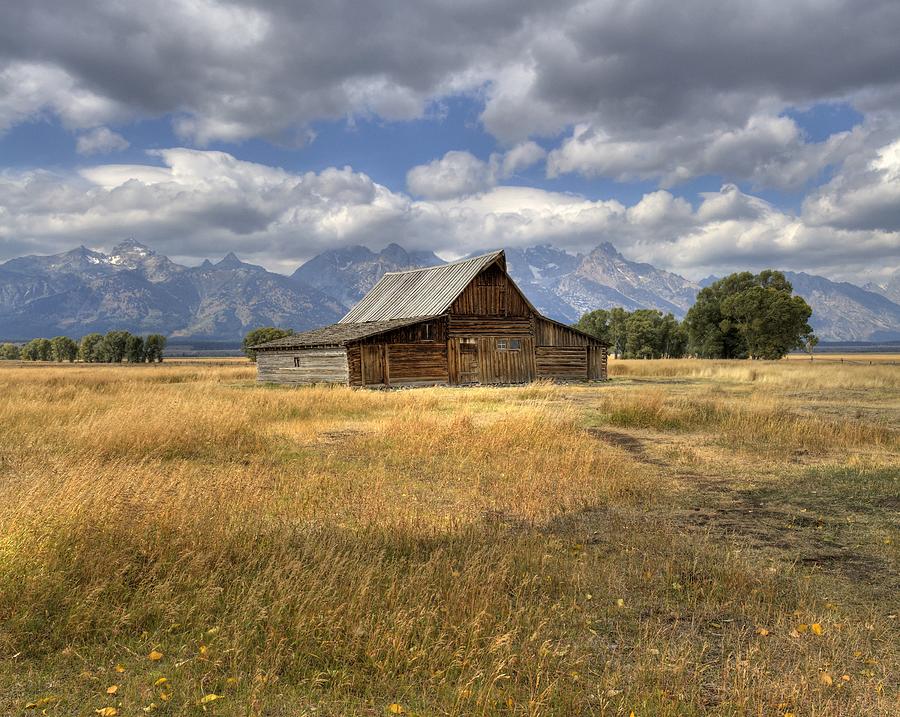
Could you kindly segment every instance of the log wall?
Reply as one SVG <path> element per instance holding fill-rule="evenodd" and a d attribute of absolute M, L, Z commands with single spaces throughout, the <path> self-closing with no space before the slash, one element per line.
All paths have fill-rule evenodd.
<path fill-rule="evenodd" d="M 532 337 L 532 321 L 530 317 L 508 317 L 451 315 L 449 319 L 449 337 L 471 337 L 487 335 L 505 337 Z"/>
<path fill-rule="evenodd" d="M 447 342 L 430 342 L 428 343 L 391 343 L 351 345 L 348 350 L 349 382 L 351 386 L 388 386 L 446 384 L 449 378 L 448 371 Z"/>
<path fill-rule="evenodd" d="M 349 383 L 349 376 L 347 351 L 342 348 L 310 348 L 306 349 L 276 350 L 262 350 L 257 353 L 258 382 L 303 385 L 318 383 Z M 295 366 L 295 358 L 299 359 L 299 366 Z"/>
<path fill-rule="evenodd" d="M 426 321 L 355 341 L 353 345 L 378 344 L 406 344 L 424 342 L 442 343 L 446 342 L 448 335 L 448 317 L 439 317 L 430 321 Z"/>
<path fill-rule="evenodd" d="M 385 345 L 387 360 L 387 382 L 391 385 L 428 384 L 448 383 L 448 375 L 447 344 L 395 344 Z"/>
<path fill-rule="evenodd" d="M 551 347 L 539 346 L 535 348 L 537 373 L 538 377 L 563 380 L 588 380 L 588 349 L 584 347 Z"/>
<path fill-rule="evenodd" d="M 581 346 L 600 345 L 596 339 L 574 330 L 567 326 L 537 315 L 534 319 L 535 329 L 535 341 L 538 346 Z"/>
<path fill-rule="evenodd" d="M 606 346 L 593 346 L 588 349 L 588 376 L 589 380 L 607 380 L 607 361 L 608 355 Z"/>

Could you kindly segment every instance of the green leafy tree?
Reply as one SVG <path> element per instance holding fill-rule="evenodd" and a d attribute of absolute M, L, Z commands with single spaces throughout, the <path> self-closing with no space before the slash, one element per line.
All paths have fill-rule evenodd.
<path fill-rule="evenodd" d="M 610 342 L 615 358 L 618 358 L 624 354 L 627 340 L 627 332 L 626 325 L 629 314 L 624 308 L 616 307 L 610 310 L 609 319 Z"/>
<path fill-rule="evenodd" d="M 166 337 L 159 334 L 149 334 L 144 341 L 146 361 L 151 362 L 163 362 L 163 355 L 166 343 Z"/>
<path fill-rule="evenodd" d="M 142 363 L 145 359 L 145 353 L 144 340 L 141 336 L 129 335 L 126 341 L 125 356 L 129 363 Z"/>
<path fill-rule="evenodd" d="M 24 361 L 35 361 L 39 359 L 38 339 L 32 339 L 24 344 L 21 348 L 20 353 L 20 358 Z"/>
<path fill-rule="evenodd" d="M 640 309 L 629 314 L 625 323 L 626 335 L 625 356 L 629 358 L 641 358 L 646 359 L 657 358 L 661 355 L 658 344 L 660 337 L 660 324 L 662 320 L 662 313 L 656 310 Z"/>
<path fill-rule="evenodd" d="M 249 347 L 294 334 L 293 330 L 274 327 L 264 327 L 252 330 L 245 336 L 242 342 L 242 349 L 250 361 L 256 362 L 256 352 Z"/>
<path fill-rule="evenodd" d="M 752 287 L 756 284 L 756 278 L 751 272 L 740 272 L 725 277 L 700 291 L 694 304 L 688 312 L 684 321 L 688 334 L 690 351 L 701 358 L 745 358 L 747 354 L 746 344 L 737 327 L 723 312 L 722 303 L 726 298 Z"/>
<path fill-rule="evenodd" d="M 673 314 L 668 313 L 655 320 L 657 335 L 654 348 L 657 358 L 681 358 L 686 354 L 687 346 L 687 332 L 683 325 L 677 321 Z"/>
<path fill-rule="evenodd" d="M 79 344 L 78 357 L 82 362 L 89 363 L 94 363 L 102 361 L 101 357 L 98 350 L 104 338 L 102 334 L 98 333 L 93 333 L 83 336 Z"/>
<path fill-rule="evenodd" d="M 618 307 L 610 310 L 597 310 L 584 314 L 575 327 L 605 341 L 616 355 L 631 358 L 677 358 L 685 355 L 687 344 L 687 331 L 670 312 L 664 315 L 658 310 L 642 309 L 631 312 Z"/>
<path fill-rule="evenodd" d="M 36 338 L 26 343 L 21 349 L 20 356 L 23 360 L 40 361 L 50 361 L 53 357 L 52 345 L 49 339 L 43 338 Z"/>
<path fill-rule="evenodd" d="M 3 343 L 0 347 L 0 360 L 18 360 L 20 357 L 20 349 L 16 344 L 10 343 Z"/>
<path fill-rule="evenodd" d="M 128 339 L 131 335 L 128 331 L 114 330 L 106 333 L 97 348 L 97 352 L 102 362 L 111 363 L 119 363 L 124 360 L 126 353 L 126 348 Z"/>
<path fill-rule="evenodd" d="M 73 340 L 66 336 L 58 336 L 51 339 L 52 353 L 53 360 L 60 362 L 66 361 L 70 362 L 74 362 L 78 354 L 78 344 Z"/>
<path fill-rule="evenodd" d="M 573 327 L 591 335 L 609 345 L 613 343 L 611 339 L 610 323 L 610 311 L 603 309 L 599 309 L 583 314 Z"/>
<path fill-rule="evenodd" d="M 809 333 L 803 336 L 801 341 L 804 351 L 809 354 L 811 360 L 813 360 L 813 353 L 815 348 L 819 342 L 819 338 L 813 333 Z"/>
<path fill-rule="evenodd" d="M 790 351 L 803 345 L 803 336 L 813 332 L 808 323 L 812 310 L 802 297 L 794 296 L 787 290 L 757 286 L 725 299 L 722 306 L 724 312 L 736 325 L 746 344 L 748 355 L 755 359 L 780 359 Z"/>
<path fill-rule="evenodd" d="M 803 337 L 813 332 L 808 323 L 812 310 L 802 297 L 792 296 L 792 286 L 780 271 L 766 270 L 757 275 L 747 272 L 732 274 L 701 290 L 695 304 L 689 311 L 685 320 L 691 350 L 699 356 L 709 358 L 744 358 L 775 359 L 783 357 L 789 351 L 802 345 Z"/>

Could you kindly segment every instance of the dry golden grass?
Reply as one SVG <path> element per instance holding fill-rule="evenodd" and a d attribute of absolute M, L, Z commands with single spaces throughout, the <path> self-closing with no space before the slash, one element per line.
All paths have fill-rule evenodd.
<path fill-rule="evenodd" d="M 674 360 L 609 360 L 609 373 L 611 377 L 700 379 L 714 382 L 745 383 L 767 386 L 806 389 L 846 388 L 851 389 L 900 389 L 900 366 L 876 362 L 871 365 L 860 363 L 811 362 L 783 360 L 774 362 L 760 361 L 724 361 L 693 359 Z"/>
<path fill-rule="evenodd" d="M 92 714 L 109 706 L 120 714 L 321 715 L 371 714 L 482 715 L 895 714 L 900 653 L 896 620 L 898 471 L 898 382 L 883 366 L 842 375 L 838 399 L 820 367 L 716 362 L 614 362 L 619 379 L 600 387 L 561 386 L 373 392 L 334 388 L 283 389 L 255 385 L 252 366 L 193 362 L 180 365 L 129 367 L 0 367 L 0 713 Z"/>

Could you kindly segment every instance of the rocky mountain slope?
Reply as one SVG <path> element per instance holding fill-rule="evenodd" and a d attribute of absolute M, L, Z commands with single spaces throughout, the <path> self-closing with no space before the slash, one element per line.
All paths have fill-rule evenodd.
<path fill-rule="evenodd" d="M 302 330 L 336 321 L 371 288 L 384 273 L 443 263 L 432 252 L 408 251 L 394 243 L 377 253 L 363 246 L 326 251 L 303 264 L 289 277 L 241 261 L 231 253 L 215 264 L 207 260 L 197 267 L 184 267 L 134 241 L 124 241 L 107 254 L 82 247 L 56 255 L 20 257 L 0 265 L 0 339 L 20 339 L 64 333 L 75 336 L 118 328 L 139 332 L 161 332 L 175 337 L 236 340 L 256 326 L 275 325 Z M 549 245 L 507 250 L 508 270 L 535 306 L 548 316 L 569 323 L 588 310 L 621 306 L 627 309 L 656 308 L 683 318 L 701 287 L 716 279 L 710 276 L 698 284 L 648 264 L 631 262 L 607 242 L 586 254 L 573 255 Z M 877 292 L 803 273 L 785 272 L 795 288 L 813 307 L 812 325 L 823 340 L 878 341 L 900 339 L 900 306 L 889 298 L 894 284 L 886 284 Z"/>
<path fill-rule="evenodd" d="M 900 306 L 884 296 L 846 282 L 835 282 L 823 277 L 799 272 L 785 272 L 785 276 L 791 283 L 796 293 L 804 297 L 814 311 L 810 322 L 820 339 L 835 341 L 887 341 L 900 339 Z"/>
<path fill-rule="evenodd" d="M 252 327 L 264 325 L 288 325 L 300 330 L 335 321 L 344 313 L 344 307 L 337 301 L 311 287 L 305 287 L 287 277 L 240 261 L 232 253 L 216 264 L 206 262 L 198 267 L 183 267 L 133 241 L 125 241 L 106 254 L 82 248 L 46 257 L 29 256 L 11 260 L 0 266 L 0 336 L 9 340 L 63 334 L 79 336 L 89 332 L 117 329 L 201 338 L 238 339 Z"/>
<path fill-rule="evenodd" d="M 682 318 L 692 304 L 699 289 L 698 285 L 678 275 L 658 269 L 649 264 L 630 262 L 607 241 L 585 255 L 572 255 L 549 246 L 541 246 L 523 250 L 512 250 L 507 252 L 510 273 L 522 286 L 541 290 L 530 297 L 543 312 L 561 320 L 574 321 L 582 314 L 593 309 L 621 306 L 629 310 L 640 308 L 656 308 Z"/>
<path fill-rule="evenodd" d="M 385 273 L 441 264 L 444 261 L 431 252 L 421 251 L 408 251 L 393 242 L 377 254 L 363 245 L 325 251 L 303 264 L 290 277 L 299 284 L 315 288 L 336 299 L 349 308 L 359 301 Z"/>
<path fill-rule="evenodd" d="M 897 270 L 885 281 L 881 283 L 870 282 L 864 285 L 864 289 L 880 294 L 884 296 L 893 302 L 900 304 L 900 270 Z"/>

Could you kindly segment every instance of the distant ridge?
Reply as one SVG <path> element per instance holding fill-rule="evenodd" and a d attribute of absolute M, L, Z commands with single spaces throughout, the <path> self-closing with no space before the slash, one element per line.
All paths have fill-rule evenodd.
<path fill-rule="evenodd" d="M 123 329 L 138 333 L 159 332 L 172 336 L 211 339 L 239 339 L 251 328 L 262 325 L 285 325 L 303 329 L 338 320 L 345 308 L 338 301 L 310 287 L 301 286 L 282 275 L 242 262 L 231 252 L 215 265 L 207 260 L 198 267 L 183 267 L 134 240 L 125 240 L 106 254 L 81 247 L 56 255 L 23 257 L 0 264 L 0 338 L 19 340 L 61 334 L 80 336 L 90 332 Z"/>
<path fill-rule="evenodd" d="M 119 328 L 135 332 L 162 332 L 177 340 L 238 341 L 251 328 L 270 324 L 303 330 L 337 321 L 387 272 L 443 264 L 443 260 L 430 251 L 409 251 L 394 242 L 377 252 L 362 245 L 324 251 L 303 264 L 289 277 L 243 261 L 232 251 L 216 262 L 206 259 L 197 267 L 182 266 L 133 239 L 127 239 L 105 254 L 82 246 L 55 255 L 19 257 L 0 265 L 0 340 L 18 340 L 61 334 L 76 335 Z M 588 310 L 621 306 L 627 309 L 652 308 L 683 318 L 701 288 L 716 280 L 711 276 L 697 283 L 649 264 L 630 261 L 607 241 L 587 253 L 574 255 L 548 244 L 506 250 L 508 269 L 533 304 L 544 314 L 570 324 Z M 882 285 L 864 288 L 801 272 L 785 272 L 798 294 L 804 296 L 813 308 L 812 325 L 823 341 L 900 341 L 900 305 L 890 297 L 900 287 L 897 274 Z"/>

